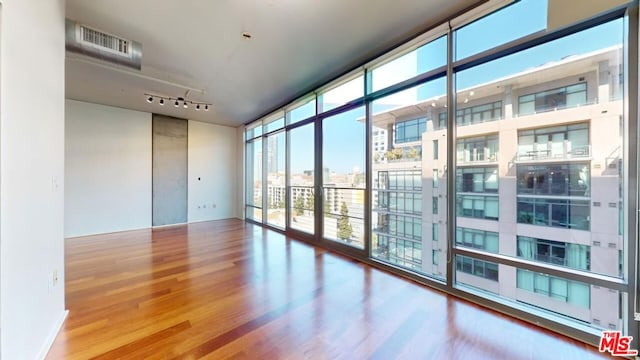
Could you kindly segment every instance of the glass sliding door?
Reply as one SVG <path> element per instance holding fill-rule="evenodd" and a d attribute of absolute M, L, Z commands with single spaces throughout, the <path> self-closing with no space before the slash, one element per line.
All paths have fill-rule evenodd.
<path fill-rule="evenodd" d="M 288 185 L 289 207 L 288 211 L 289 227 L 296 230 L 311 234 L 315 234 L 315 212 L 314 207 L 316 195 L 315 190 L 315 155 L 314 124 L 310 123 L 290 130 L 287 133 L 289 145 L 289 150 L 288 154 L 289 162 Z"/>
<path fill-rule="evenodd" d="M 323 138 L 323 166 L 322 170 L 323 186 L 323 234 L 324 238 L 349 245 L 358 248 L 364 248 L 364 215 L 366 182 L 365 169 L 365 107 L 360 107 L 322 120 Z"/>

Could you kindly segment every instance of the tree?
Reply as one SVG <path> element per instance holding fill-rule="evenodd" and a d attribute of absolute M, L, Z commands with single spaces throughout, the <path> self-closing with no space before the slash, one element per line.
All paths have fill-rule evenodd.
<path fill-rule="evenodd" d="M 294 207 L 296 215 L 299 216 L 303 215 L 304 213 L 304 199 L 302 196 L 298 196 L 295 201 L 294 203 Z"/>
<path fill-rule="evenodd" d="M 307 210 L 312 211 L 314 210 L 314 194 L 312 193 L 310 193 L 307 199 Z"/>
<path fill-rule="evenodd" d="M 351 237 L 353 233 L 353 229 L 351 224 L 349 223 L 348 210 L 347 204 L 343 200 L 340 211 L 340 216 L 338 219 L 338 231 L 337 235 L 339 239 L 348 241 L 349 243 Z"/>

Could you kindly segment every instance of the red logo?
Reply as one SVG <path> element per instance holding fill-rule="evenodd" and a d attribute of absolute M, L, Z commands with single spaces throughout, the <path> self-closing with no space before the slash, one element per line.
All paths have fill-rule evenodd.
<path fill-rule="evenodd" d="M 634 356 L 638 355 L 638 351 L 630 349 L 631 344 L 633 337 L 631 336 L 622 336 L 621 331 L 604 331 L 601 336 L 599 347 L 600 352 L 608 352 L 614 356 Z"/>

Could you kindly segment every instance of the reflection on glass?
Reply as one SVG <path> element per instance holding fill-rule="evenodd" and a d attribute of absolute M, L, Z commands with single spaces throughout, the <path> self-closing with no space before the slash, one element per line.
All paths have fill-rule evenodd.
<path fill-rule="evenodd" d="M 286 137 L 284 132 L 281 132 L 267 137 L 267 205 L 268 209 L 267 214 L 267 223 L 281 228 L 285 228 L 285 199 L 286 195 L 285 186 L 285 149 L 286 151 L 285 141 Z"/>
<path fill-rule="evenodd" d="M 324 238 L 344 243 L 348 245 L 360 248 L 364 248 L 364 198 L 366 186 L 365 181 L 365 114 L 364 107 L 356 109 L 323 119 L 323 204 Z"/>
<path fill-rule="evenodd" d="M 439 114 L 446 111 L 446 85 L 442 79 L 433 81 L 378 100 L 373 103 L 372 134 L 371 144 L 373 157 L 372 224 L 372 256 L 377 259 L 428 276 L 444 279 L 446 272 L 447 243 L 446 228 L 446 202 L 438 199 L 446 199 L 447 193 L 445 171 L 447 161 L 446 150 L 446 127 L 439 124 Z"/>
<path fill-rule="evenodd" d="M 320 107 L 320 112 L 325 112 L 347 103 L 350 101 L 360 98 L 364 95 L 364 76 L 360 74 L 360 76 L 331 89 L 319 95 L 318 100 Z"/>
<path fill-rule="evenodd" d="M 446 54 L 447 41 L 445 35 L 416 49 L 376 68 L 372 72 L 372 91 L 376 91 L 382 89 L 439 67 L 446 65 Z"/>
<path fill-rule="evenodd" d="M 288 131 L 290 148 L 289 157 L 290 161 L 289 188 L 289 198 L 290 204 L 289 213 L 290 227 L 294 229 L 303 231 L 311 234 L 315 233 L 314 206 L 315 199 L 314 186 L 314 124 L 310 124 Z"/>

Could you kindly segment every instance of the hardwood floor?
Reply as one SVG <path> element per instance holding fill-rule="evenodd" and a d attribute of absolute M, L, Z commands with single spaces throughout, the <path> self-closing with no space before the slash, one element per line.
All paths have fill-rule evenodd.
<path fill-rule="evenodd" d="M 604 358 L 596 349 L 564 337 L 490 311 L 362 264 L 238 220 L 224 220 L 163 229 L 137 231 L 69 239 L 66 243 L 66 301 L 70 314 L 47 359 L 215 359 L 230 358 L 267 359 L 587 359 Z"/>

